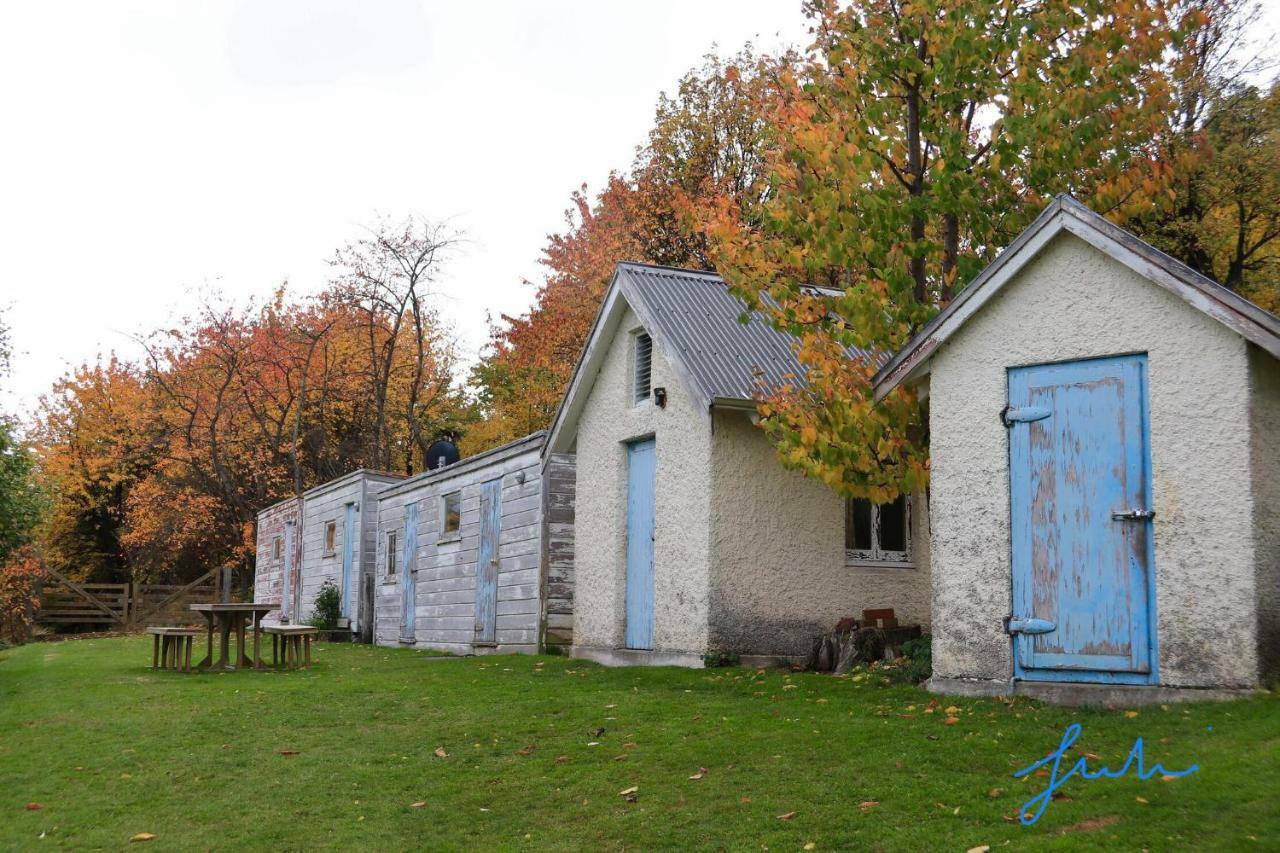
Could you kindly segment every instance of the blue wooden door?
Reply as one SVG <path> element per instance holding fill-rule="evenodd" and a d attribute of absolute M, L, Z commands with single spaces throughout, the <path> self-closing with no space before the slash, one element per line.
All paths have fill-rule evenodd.
<path fill-rule="evenodd" d="M 479 645 L 492 645 L 496 643 L 497 587 L 499 568 L 499 538 L 501 531 L 501 479 L 495 479 L 483 483 L 481 487 L 480 523 L 476 580 L 475 627 L 475 643 Z"/>
<path fill-rule="evenodd" d="M 400 581 L 401 585 L 401 627 L 400 636 L 401 642 L 413 642 L 416 637 L 416 534 L 418 511 L 417 502 L 407 505 L 403 539 L 402 568 Z"/>
<path fill-rule="evenodd" d="M 349 619 L 355 609 L 353 598 L 355 587 L 353 580 L 353 565 L 358 544 L 355 529 L 355 503 L 346 503 L 345 508 L 345 516 L 343 532 L 343 554 L 341 586 L 341 614 Z"/>
<path fill-rule="evenodd" d="M 634 649 L 652 649 L 654 626 L 654 562 L 656 451 L 654 439 L 628 444 L 628 480 L 625 602 L 625 646 Z"/>
<path fill-rule="evenodd" d="M 292 621 L 295 597 L 294 592 L 294 586 L 296 582 L 294 572 L 294 563 L 295 545 L 294 541 L 295 521 L 286 521 L 285 526 L 283 549 L 281 619 L 286 622 Z"/>
<path fill-rule="evenodd" d="M 1152 554 L 1145 355 L 1134 355 L 1012 369 L 1009 373 L 1009 399 L 1013 608 L 1008 627 L 1014 638 L 1015 677 L 1036 680 L 1146 683 L 1155 681 L 1152 601 Z"/>

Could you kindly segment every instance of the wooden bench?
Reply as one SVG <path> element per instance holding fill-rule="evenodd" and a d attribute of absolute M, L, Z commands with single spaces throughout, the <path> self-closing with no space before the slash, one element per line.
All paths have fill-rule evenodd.
<path fill-rule="evenodd" d="M 264 626 L 263 631 L 272 636 L 272 666 L 298 667 L 309 668 L 311 664 L 311 646 L 313 638 L 318 636 L 319 630 L 309 626 L 295 625 Z"/>
<path fill-rule="evenodd" d="M 198 628 L 162 626 L 155 626 L 146 628 L 146 633 L 153 636 L 153 669 L 170 669 L 176 671 L 190 672 L 192 668 L 191 663 L 193 640 L 200 632 Z"/>

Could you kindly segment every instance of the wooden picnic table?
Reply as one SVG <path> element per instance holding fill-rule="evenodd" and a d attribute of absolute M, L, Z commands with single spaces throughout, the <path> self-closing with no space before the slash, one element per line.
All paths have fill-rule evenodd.
<path fill-rule="evenodd" d="M 234 670 L 244 667 L 263 668 L 260 652 L 261 620 L 268 612 L 279 609 L 279 603 L 197 603 L 190 606 L 191 610 L 203 614 L 207 622 L 208 638 L 207 654 L 197 667 L 202 670 L 209 669 Z M 246 619 L 251 620 L 253 633 L 253 659 L 246 654 Z M 220 636 L 220 657 L 215 665 L 213 659 L 213 637 L 216 623 Z M 230 636 L 233 631 L 236 635 L 237 645 L 235 657 L 230 655 Z"/>

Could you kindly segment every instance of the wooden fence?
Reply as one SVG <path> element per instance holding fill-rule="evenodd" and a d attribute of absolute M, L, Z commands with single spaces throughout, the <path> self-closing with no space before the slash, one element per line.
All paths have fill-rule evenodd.
<path fill-rule="evenodd" d="M 41 625 L 81 625 L 102 630 L 127 629 L 152 625 L 197 624 L 202 618 L 188 608 L 191 603 L 229 600 L 231 589 L 231 573 L 230 569 L 214 570 L 187 584 L 142 584 L 76 583 L 54 570 L 46 569 L 47 575 L 41 589 L 40 606 L 35 619 Z"/>

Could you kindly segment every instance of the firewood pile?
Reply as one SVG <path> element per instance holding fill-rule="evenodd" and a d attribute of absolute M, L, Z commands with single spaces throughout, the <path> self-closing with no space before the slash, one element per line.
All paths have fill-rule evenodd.
<path fill-rule="evenodd" d="M 867 664 L 900 656 L 899 648 L 904 641 L 922 636 L 920 625 L 900 626 L 892 608 L 863 610 L 861 619 L 846 617 L 838 622 L 833 631 L 815 637 L 807 665 L 811 671 L 844 673 L 857 664 Z"/>

